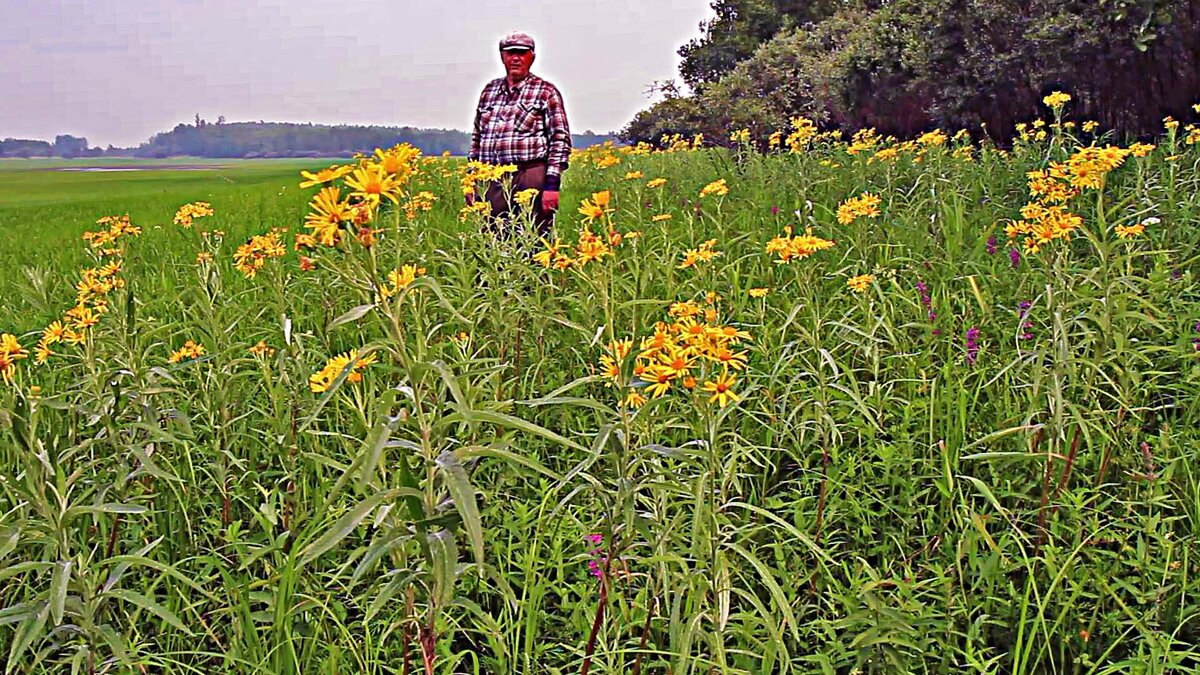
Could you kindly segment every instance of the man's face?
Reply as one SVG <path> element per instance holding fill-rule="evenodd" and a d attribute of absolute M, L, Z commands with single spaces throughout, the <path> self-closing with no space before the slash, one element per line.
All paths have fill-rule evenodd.
<path fill-rule="evenodd" d="M 534 60 L 534 53 L 530 50 L 514 50 L 501 51 L 501 58 L 509 77 L 515 80 L 521 79 L 527 76 L 530 68 Z"/>

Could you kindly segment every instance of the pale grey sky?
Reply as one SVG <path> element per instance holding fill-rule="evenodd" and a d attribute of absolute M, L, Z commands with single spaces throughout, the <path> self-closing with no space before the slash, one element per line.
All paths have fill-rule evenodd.
<path fill-rule="evenodd" d="M 712 14 L 705 0 L 271 0 L 0 0 L 0 137 L 51 139 L 59 132 L 87 137 L 90 145 L 135 145 L 199 114 L 211 122 L 223 114 L 229 122 L 253 120 L 396 125 L 467 129 L 481 85 L 501 74 L 497 40 L 510 30 L 525 30 L 537 39 L 537 60 L 532 70 L 562 88 L 573 131 L 616 131 L 648 102 L 644 94 L 649 82 L 677 77 L 677 47 L 699 34 L 698 23 Z"/>

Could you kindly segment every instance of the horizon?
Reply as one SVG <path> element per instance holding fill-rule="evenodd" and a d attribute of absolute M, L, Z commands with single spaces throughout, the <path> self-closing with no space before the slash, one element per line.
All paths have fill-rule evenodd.
<path fill-rule="evenodd" d="M 509 30 L 529 31 L 539 43 L 533 72 L 555 83 L 563 92 L 573 133 L 613 134 L 657 98 L 645 95 L 652 82 L 678 78 L 678 47 L 700 34 L 699 23 L 712 15 L 707 0 L 674 0 L 647 5 L 626 0 L 619 5 L 591 0 L 489 0 L 486 12 L 461 2 L 438 7 L 370 0 L 346 7 L 330 7 L 317 0 L 255 0 L 173 0 L 150 8 L 125 0 L 104 7 L 68 0 L 32 5 L 0 0 L 9 20 L 0 29 L 0 89 L 13 94 L 0 101 L 0 138 L 52 140 L 59 133 L 87 139 L 89 147 L 136 147 L 181 123 L 190 125 L 197 113 L 211 124 L 222 114 L 228 121 L 468 130 L 482 85 L 503 73 L 495 43 Z M 414 27 L 406 34 L 396 26 Z"/>

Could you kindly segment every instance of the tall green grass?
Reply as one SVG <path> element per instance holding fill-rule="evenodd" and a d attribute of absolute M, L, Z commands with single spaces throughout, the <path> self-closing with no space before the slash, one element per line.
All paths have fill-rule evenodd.
<path fill-rule="evenodd" d="M 962 159 L 941 150 L 880 163 L 833 146 L 770 156 L 721 149 L 633 156 L 603 170 L 581 157 L 568 173 L 558 234 L 573 241 L 580 224 L 573 207 L 596 190 L 612 190 L 617 231 L 640 231 L 605 261 L 567 272 L 542 269 L 528 257 L 542 245 L 526 235 L 497 241 L 460 217 L 457 177 L 433 163 L 415 183 L 442 199 L 411 223 L 394 211 L 380 215 L 381 243 L 318 252 L 316 271 L 300 272 L 294 251 L 248 280 L 231 267 L 234 247 L 277 226 L 300 232 L 308 194 L 275 172 L 241 174 L 230 184 L 191 174 L 99 198 L 90 184 L 75 203 L 0 206 L 1 326 L 31 348 L 40 330 L 73 303 L 77 269 L 89 261 L 78 235 L 102 215 L 128 212 L 145 233 L 127 243 L 125 279 L 89 348 L 38 367 L 22 360 L 13 386 L 0 391 L 0 654 L 9 672 L 239 672 L 718 673 L 815 672 L 1189 673 L 1200 665 L 1196 533 L 1200 530 L 1196 270 L 1200 151 L 1172 137 L 1109 175 L 1102 200 L 1083 195 L 1084 234 L 1012 263 L 1002 225 L 1027 201 L 1025 173 L 1072 149 L 1065 139 Z M 597 362 L 608 339 L 649 336 L 672 302 L 703 299 L 716 291 L 721 319 L 754 335 L 738 404 L 722 409 L 679 389 L 632 412 L 600 375 Z M 176 206 L 203 198 L 217 211 L 203 226 L 226 231 L 211 268 L 195 264 L 205 240 L 170 223 Z M 763 248 L 789 224 L 837 241 L 833 249 L 781 266 Z M 330 393 L 312 394 L 307 379 L 333 355 L 352 349 L 379 357 L 357 385 L 344 372 Z M 405 263 L 421 263 L 429 273 L 387 303 L 377 303 L 371 284 Z M 881 216 L 838 225 L 837 204 L 867 190 L 882 197 Z M 715 237 L 720 258 L 679 270 L 683 252 Z M 189 338 L 206 346 L 203 358 L 168 365 L 167 356 Z M 1160 218 L 1137 239 L 1118 240 L 1112 226 Z M 846 288 L 846 279 L 867 272 L 877 279 L 863 295 Z M 700 188 L 723 177 L 731 194 L 700 199 Z M 247 352 L 260 339 L 278 351 L 267 357 Z M 978 327 L 978 354 L 969 354 L 966 332 Z M 54 177 L 64 194 L 82 177 Z"/>

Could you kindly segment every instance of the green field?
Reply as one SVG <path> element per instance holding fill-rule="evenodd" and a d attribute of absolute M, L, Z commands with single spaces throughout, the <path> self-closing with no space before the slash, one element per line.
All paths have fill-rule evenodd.
<path fill-rule="evenodd" d="M 943 137 L 842 141 L 796 128 L 788 147 L 763 153 L 749 145 L 653 152 L 595 149 L 574 158 L 564 186 L 557 252 L 524 231 L 497 240 L 461 204 L 462 161 L 398 162 L 395 186 L 364 232 L 353 221 L 352 176 L 338 179 L 345 212 L 304 227 L 317 186 L 300 190 L 298 171 L 327 165 L 309 160 L 216 162 L 211 171 L 53 172 L 57 164 L 0 162 L 0 327 L 11 356 L 0 391 L 0 651 L 8 672 L 335 673 L 1186 673 L 1200 668 L 1200 310 L 1196 245 L 1200 238 L 1200 144 L 1172 132 L 1145 153 L 1082 150 L 1117 142 L 1055 127 L 1006 151 Z M 81 237 L 103 216 L 127 214 L 140 231 L 94 249 Z M 201 200 L 215 211 L 186 228 L 172 223 L 177 208 Z M 305 248 L 296 235 L 324 230 L 338 243 Z M 429 210 L 403 208 L 424 189 L 438 197 Z M 79 337 L 46 342 L 57 320 Z M 83 328 L 77 303 L 99 318 Z M 35 364 L 39 340 L 54 353 Z"/>

